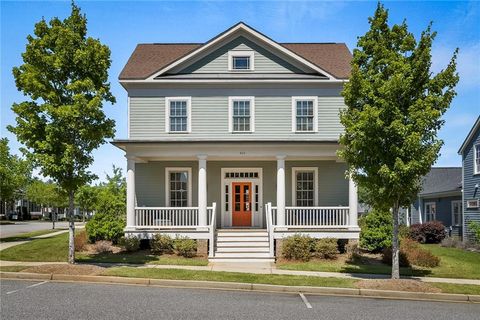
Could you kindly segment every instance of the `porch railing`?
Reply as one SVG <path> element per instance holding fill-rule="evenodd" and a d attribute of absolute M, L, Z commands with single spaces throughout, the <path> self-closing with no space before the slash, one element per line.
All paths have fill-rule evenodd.
<path fill-rule="evenodd" d="M 272 208 L 271 203 L 267 203 L 266 208 L 266 219 L 267 231 L 269 238 L 269 251 L 270 257 L 274 257 L 274 236 L 273 223 L 273 219 Z"/>
<path fill-rule="evenodd" d="M 212 217 L 211 218 L 209 224 L 210 225 L 209 234 L 209 257 L 214 257 L 215 249 L 215 245 L 216 217 L 216 205 L 215 201 L 212 205 L 212 207 L 211 214 L 208 215 Z"/>
<path fill-rule="evenodd" d="M 321 228 L 344 227 L 349 225 L 349 207 L 285 207 L 285 226 L 290 227 L 296 227 L 300 228 L 305 227 L 309 228 L 313 227 L 317 228 Z M 277 215 L 277 207 L 272 207 L 272 212 L 273 224 L 277 225 L 278 218 Z"/>
<path fill-rule="evenodd" d="M 198 207 L 135 207 L 135 227 L 167 228 L 171 229 L 178 228 L 194 228 L 198 226 L 199 220 L 199 211 Z M 213 210 L 213 207 L 207 207 L 207 225 L 210 223 Z"/>

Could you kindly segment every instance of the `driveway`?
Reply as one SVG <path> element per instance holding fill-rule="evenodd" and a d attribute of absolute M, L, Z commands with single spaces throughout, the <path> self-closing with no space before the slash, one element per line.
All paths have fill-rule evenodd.
<path fill-rule="evenodd" d="M 42 230 L 47 230 L 52 228 L 52 222 L 34 221 L 19 221 L 14 224 L 0 225 L 0 238 L 11 237 L 23 233 Z M 65 221 L 55 222 L 55 229 L 61 229 L 68 228 L 68 222 Z M 80 226 L 84 224 L 79 222 L 74 225 Z"/>
<path fill-rule="evenodd" d="M 388 320 L 401 319 L 424 320 L 477 319 L 480 312 L 480 304 L 429 302 L 322 296 L 307 296 L 302 297 L 298 294 L 259 293 L 251 292 L 169 288 L 103 284 L 43 282 L 37 281 L 1 280 L 0 285 L 0 306 L 2 318 L 9 319 L 110 319 L 114 320 L 125 319 L 240 319 L 244 320 L 263 319 L 267 320 L 290 319 L 339 319 L 346 320 L 351 319 Z"/>

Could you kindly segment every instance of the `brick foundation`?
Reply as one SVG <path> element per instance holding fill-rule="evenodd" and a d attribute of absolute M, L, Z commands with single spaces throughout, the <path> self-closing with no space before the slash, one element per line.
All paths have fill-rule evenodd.
<path fill-rule="evenodd" d="M 195 240 L 197 241 L 197 256 L 202 257 L 208 257 L 208 240 L 204 239 Z"/>

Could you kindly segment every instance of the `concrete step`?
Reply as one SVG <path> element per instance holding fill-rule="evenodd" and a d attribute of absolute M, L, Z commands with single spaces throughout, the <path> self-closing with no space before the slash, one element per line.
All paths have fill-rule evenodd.
<path fill-rule="evenodd" d="M 217 234 L 218 237 L 268 237 L 268 233 L 264 231 L 250 232 L 230 232 L 218 231 Z"/>
<path fill-rule="evenodd" d="M 268 241 L 248 242 L 239 242 L 235 241 L 231 242 L 224 242 L 226 241 L 218 242 L 217 240 L 217 247 L 247 247 L 245 246 L 252 247 L 267 247 L 269 246 L 269 242 Z"/>
<path fill-rule="evenodd" d="M 264 241 L 268 242 L 269 240 L 269 238 L 265 236 L 261 236 L 263 237 L 217 237 L 217 242 L 266 242 Z"/>
<path fill-rule="evenodd" d="M 242 232 L 267 232 L 267 230 L 266 229 L 252 228 L 228 228 L 224 229 L 217 229 L 218 232 L 227 232 L 231 233 Z"/>
<path fill-rule="evenodd" d="M 217 247 L 216 252 L 269 252 L 269 248 L 268 246 L 264 247 L 253 247 L 246 246 L 242 247 Z"/>
<path fill-rule="evenodd" d="M 216 258 L 270 258 L 270 256 L 269 252 L 216 252 L 215 255 Z"/>
<path fill-rule="evenodd" d="M 275 262 L 275 258 L 219 258 L 215 257 L 213 258 L 209 258 L 209 261 L 215 262 L 228 263 L 257 263 L 262 262 L 260 263 L 269 262 Z"/>

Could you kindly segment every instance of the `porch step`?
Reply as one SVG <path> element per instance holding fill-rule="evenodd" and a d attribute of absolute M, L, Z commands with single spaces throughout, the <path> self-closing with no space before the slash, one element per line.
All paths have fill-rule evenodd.
<path fill-rule="evenodd" d="M 243 231 L 232 232 L 230 231 L 223 231 L 223 230 L 217 232 L 217 236 L 222 237 L 268 237 L 268 232 L 262 230 L 262 231 L 247 232 Z"/>
<path fill-rule="evenodd" d="M 256 263 L 263 262 L 261 263 L 268 262 L 275 262 L 275 258 L 219 258 L 215 257 L 213 258 L 209 258 L 209 260 L 213 262 L 230 263 Z"/>
<path fill-rule="evenodd" d="M 215 256 L 209 260 L 220 262 L 250 262 L 254 261 L 259 262 L 270 262 L 274 260 L 270 255 L 269 246 L 269 239 L 268 232 L 264 229 L 222 229 L 217 231 Z"/>
<path fill-rule="evenodd" d="M 268 241 L 248 242 L 236 242 L 238 241 L 227 242 L 223 241 L 219 242 L 217 240 L 217 246 L 218 248 L 229 247 L 269 247 L 269 245 Z"/>
<path fill-rule="evenodd" d="M 268 242 L 268 236 L 253 236 L 247 235 L 249 236 L 241 236 L 235 237 L 227 236 L 229 237 L 223 236 L 217 236 L 217 242 Z"/>
<path fill-rule="evenodd" d="M 216 252 L 215 255 L 216 258 L 270 258 L 269 252 L 265 252 Z"/>
<path fill-rule="evenodd" d="M 217 252 L 243 252 L 269 252 L 269 248 L 267 243 L 267 246 L 263 246 L 251 247 L 247 246 L 239 247 L 219 247 L 217 248 Z"/>

